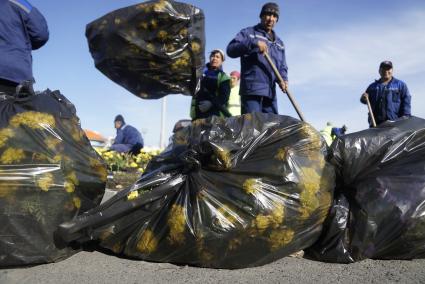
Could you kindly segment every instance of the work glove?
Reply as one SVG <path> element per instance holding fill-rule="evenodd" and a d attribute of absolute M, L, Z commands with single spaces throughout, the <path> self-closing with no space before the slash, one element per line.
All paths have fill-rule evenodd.
<path fill-rule="evenodd" d="M 198 106 L 200 111 L 203 112 L 203 113 L 208 111 L 212 106 L 212 102 L 208 101 L 204 100 L 206 101 L 201 101 L 199 102 L 199 106 Z"/>

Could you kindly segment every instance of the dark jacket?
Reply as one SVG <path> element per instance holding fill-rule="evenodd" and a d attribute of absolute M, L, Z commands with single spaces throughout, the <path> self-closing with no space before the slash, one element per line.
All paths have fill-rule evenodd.
<path fill-rule="evenodd" d="M 201 82 L 200 90 L 197 93 L 194 99 L 192 99 L 191 111 L 191 115 L 192 119 L 206 118 L 214 115 L 219 116 L 227 116 L 228 110 L 228 102 L 230 94 L 231 89 L 230 84 L 230 78 L 221 68 L 217 70 L 213 70 L 209 69 L 209 62 L 205 68 Z M 199 101 L 208 101 L 212 102 L 213 106 L 206 112 L 201 112 L 199 109 Z M 222 111 L 226 110 L 227 112 Z"/>
<path fill-rule="evenodd" d="M 411 96 L 406 84 L 404 82 L 393 77 L 391 81 L 386 85 L 382 84 L 378 79 L 374 83 L 370 84 L 366 91 L 368 94 L 373 113 L 377 124 L 379 124 L 387 120 L 396 120 L 401 117 L 411 115 Z M 369 118 L 369 123 L 371 123 L 370 116 Z M 363 101 L 361 102 L 365 103 L 367 102 Z"/>
<path fill-rule="evenodd" d="M 47 42 L 49 35 L 47 24 L 45 19 L 39 11 L 28 2 L 24 0 L 0 0 L 0 78 L 16 83 L 20 83 L 25 80 L 33 80 L 32 69 L 32 60 L 31 51 L 40 48 Z"/>
<path fill-rule="evenodd" d="M 125 124 L 118 129 L 117 130 L 117 134 L 113 145 L 120 144 L 124 144 L 133 146 L 138 143 L 142 145 L 142 148 L 144 143 L 141 133 L 134 127 L 130 125 L 126 124 Z"/>
<path fill-rule="evenodd" d="M 288 78 L 287 73 L 288 69 L 285 56 L 285 48 L 283 42 L 274 32 L 274 41 L 259 23 L 258 25 L 241 30 L 231 42 L 227 45 L 227 54 L 233 58 L 241 57 L 241 70 L 240 93 L 242 96 L 253 95 L 274 98 L 276 94 L 276 84 L 278 81 L 270 65 L 266 60 L 263 54 L 260 53 L 257 45 L 258 41 L 261 40 L 267 43 L 269 54 L 276 66 L 283 79 L 287 82 Z"/>

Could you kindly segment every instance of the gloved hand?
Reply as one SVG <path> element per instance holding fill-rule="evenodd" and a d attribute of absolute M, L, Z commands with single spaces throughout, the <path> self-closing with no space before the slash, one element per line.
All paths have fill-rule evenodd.
<path fill-rule="evenodd" d="M 209 101 L 204 100 L 206 101 L 201 101 L 199 102 L 199 106 L 198 106 L 200 111 L 204 113 L 205 112 L 206 112 L 212 107 L 212 103 Z"/>

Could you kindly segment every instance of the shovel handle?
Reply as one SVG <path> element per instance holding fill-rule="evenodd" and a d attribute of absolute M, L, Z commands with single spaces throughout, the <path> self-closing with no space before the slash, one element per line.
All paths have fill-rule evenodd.
<path fill-rule="evenodd" d="M 305 122 L 305 119 L 299 107 L 294 98 L 288 89 L 287 88 L 284 92 L 286 93 L 289 99 L 296 111 L 301 121 Z M 284 80 L 283 79 L 272 60 L 267 52 L 264 52 L 264 55 L 266 59 L 270 65 L 274 72 L 280 83 L 283 84 Z"/>
<path fill-rule="evenodd" d="M 371 107 L 370 101 L 368 95 L 366 95 L 365 98 L 368 108 L 370 116 L 371 116 L 372 124 L 373 128 L 374 127 L 378 126 L 376 124 L 375 118 Z"/>

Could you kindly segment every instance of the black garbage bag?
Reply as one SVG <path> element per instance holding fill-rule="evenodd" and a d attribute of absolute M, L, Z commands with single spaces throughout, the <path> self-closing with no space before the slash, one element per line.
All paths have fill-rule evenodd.
<path fill-rule="evenodd" d="M 95 62 L 96 68 L 113 81 L 122 86 L 135 95 L 145 99 L 157 99 L 169 94 L 179 94 L 194 95 L 199 85 L 205 61 L 204 57 L 205 47 L 204 18 L 203 11 L 191 5 L 174 1 L 157 0 L 159 1 L 149 1 L 114 11 L 98 19 L 87 25 L 86 32 L 90 51 Z"/>
<path fill-rule="evenodd" d="M 216 117 L 194 121 L 191 125 L 177 131 L 172 138 L 172 142 L 166 150 L 149 163 L 146 173 L 134 186 L 120 192 L 107 202 L 70 222 L 61 225 L 57 233 L 67 242 L 91 240 L 98 240 L 101 247 L 106 248 L 117 254 L 134 258 L 158 262 L 167 262 L 217 268 L 240 268 L 261 265 L 303 249 L 313 244 L 320 234 L 323 221 L 327 215 L 331 203 L 334 185 L 334 168 L 324 160 L 326 153 L 326 145 L 319 133 L 310 126 L 293 118 L 269 114 L 256 113 L 227 119 Z"/>
<path fill-rule="evenodd" d="M 336 167 L 337 177 L 336 197 L 328 218 L 325 223 L 323 234 L 315 245 L 307 251 L 308 255 L 317 260 L 346 263 L 353 262 L 368 258 L 377 259 L 408 259 L 425 257 L 425 119 L 412 118 L 386 124 L 360 132 L 347 135 L 339 139 L 332 145 L 331 153 L 331 163 Z"/>
<path fill-rule="evenodd" d="M 106 167 L 100 157 L 91 146 L 80 126 L 74 107 L 66 98 L 57 91 L 46 91 L 40 94 L 22 97 L 0 96 L 0 259 L 0 267 L 19 265 L 47 263 L 63 259 L 75 253 L 70 249 L 57 249 L 54 244 L 53 232 L 59 224 L 72 219 L 81 212 L 91 209 L 99 204 L 104 193 L 106 178 Z"/>

